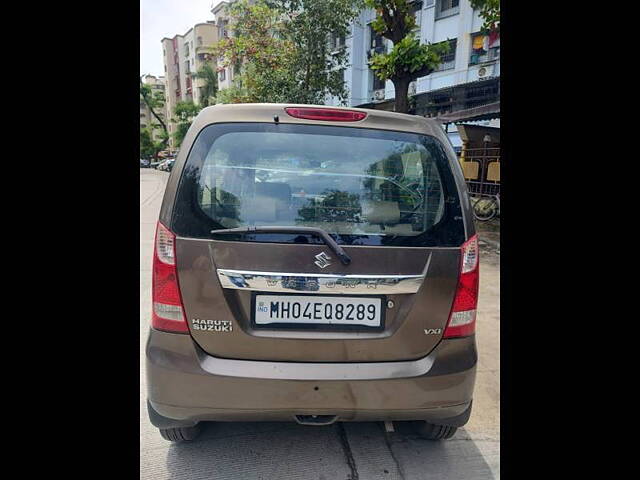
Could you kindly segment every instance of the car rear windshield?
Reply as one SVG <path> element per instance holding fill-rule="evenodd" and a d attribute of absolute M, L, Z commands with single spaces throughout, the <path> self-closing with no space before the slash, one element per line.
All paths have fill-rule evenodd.
<path fill-rule="evenodd" d="M 172 219 L 172 227 L 177 235 L 194 238 L 213 238 L 212 230 L 254 226 L 301 226 L 321 228 L 333 236 L 340 243 L 350 245 L 458 246 L 464 242 L 464 229 L 458 193 L 445 151 L 439 141 L 432 137 L 418 134 L 347 127 L 338 127 L 297 124 L 235 123 L 210 125 L 200 132 L 189 154 L 179 183 Z M 223 237 L 243 241 L 317 243 L 323 241 L 310 235 L 252 232 Z"/>

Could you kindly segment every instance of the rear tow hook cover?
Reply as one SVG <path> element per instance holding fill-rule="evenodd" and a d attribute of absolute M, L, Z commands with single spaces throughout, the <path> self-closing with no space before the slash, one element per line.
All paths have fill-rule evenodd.
<path fill-rule="evenodd" d="M 302 425 L 316 425 L 318 426 L 329 425 L 333 423 L 337 420 L 337 415 L 295 415 L 296 422 Z"/>

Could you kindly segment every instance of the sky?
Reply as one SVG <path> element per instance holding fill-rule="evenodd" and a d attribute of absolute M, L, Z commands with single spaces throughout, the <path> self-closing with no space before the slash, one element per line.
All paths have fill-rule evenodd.
<path fill-rule="evenodd" d="M 164 75 L 161 40 L 163 37 L 171 38 L 177 34 L 185 34 L 194 24 L 214 20 L 211 11 L 212 5 L 217 5 L 221 0 L 140 0 L 140 75 L 147 74 L 158 76 Z"/>

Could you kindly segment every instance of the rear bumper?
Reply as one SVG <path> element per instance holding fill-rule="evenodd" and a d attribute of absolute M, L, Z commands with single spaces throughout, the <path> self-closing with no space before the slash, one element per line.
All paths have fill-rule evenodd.
<path fill-rule="evenodd" d="M 262 362 L 220 359 L 208 355 L 197 346 L 189 335 L 166 333 L 151 329 L 146 349 L 146 370 L 150 421 L 159 428 L 192 425 L 200 421 L 294 421 L 296 415 L 330 415 L 341 421 L 421 420 L 461 427 L 468 420 L 474 386 L 477 357 L 474 337 L 442 340 L 428 357 L 409 362 L 398 362 L 343 364 L 311 364 L 287 362 Z"/>

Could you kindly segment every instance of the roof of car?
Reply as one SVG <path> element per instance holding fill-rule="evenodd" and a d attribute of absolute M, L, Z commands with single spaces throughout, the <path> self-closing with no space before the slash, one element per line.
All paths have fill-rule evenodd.
<path fill-rule="evenodd" d="M 404 114 L 379 110 L 365 109 L 353 107 L 337 107 L 322 105 L 281 104 L 259 103 L 252 104 L 221 104 L 204 108 L 193 121 L 198 130 L 209 124 L 235 122 L 273 122 L 276 115 L 279 123 L 310 124 L 379 129 L 420 133 L 438 136 L 442 133 L 442 127 L 438 122 L 420 116 Z M 336 109 L 363 112 L 368 115 L 363 120 L 352 122 L 343 122 L 303 119 L 290 116 L 284 109 L 288 107 L 330 109 Z"/>

